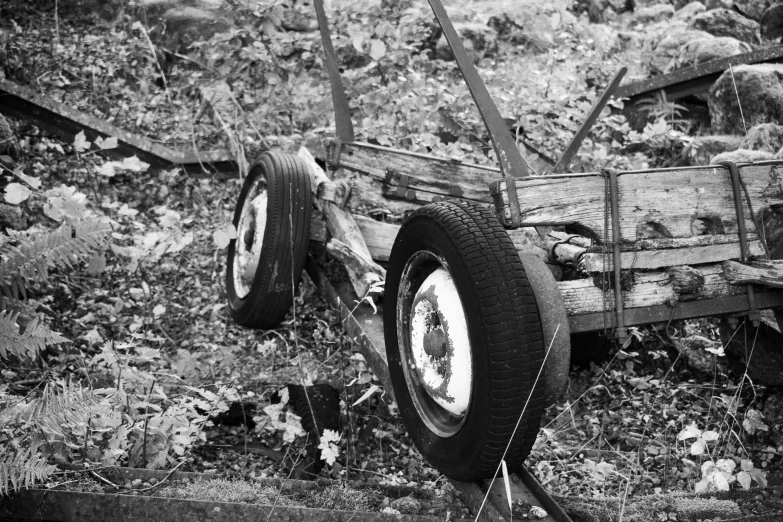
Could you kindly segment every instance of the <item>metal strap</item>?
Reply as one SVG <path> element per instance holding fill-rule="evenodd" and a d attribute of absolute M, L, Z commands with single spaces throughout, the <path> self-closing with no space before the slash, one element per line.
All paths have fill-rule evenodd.
<path fill-rule="evenodd" d="M 741 260 L 746 263 L 750 258 L 746 225 L 742 200 L 742 183 L 739 169 L 734 161 L 722 161 L 717 164 L 726 166 L 729 170 L 734 199 L 740 245 Z M 749 317 L 754 325 L 757 326 L 760 319 L 760 314 L 757 309 L 756 302 L 755 290 L 752 284 L 746 284 L 749 313 Z M 760 230 L 757 231 L 760 236 Z"/>
<path fill-rule="evenodd" d="M 612 228 L 613 261 L 615 308 L 615 336 L 621 343 L 627 336 L 627 329 L 625 326 L 625 321 L 624 306 L 622 294 L 622 275 L 621 240 L 619 206 L 619 187 L 617 174 L 614 169 L 609 168 L 604 171 L 608 177 Z"/>
<path fill-rule="evenodd" d="M 329 76 L 335 114 L 335 124 L 337 136 L 343 141 L 349 143 L 355 141 L 354 132 L 351 119 L 350 109 L 341 79 L 335 53 L 330 35 L 328 24 L 323 4 L 323 0 L 315 0 L 316 13 L 324 50 L 326 65 Z"/>

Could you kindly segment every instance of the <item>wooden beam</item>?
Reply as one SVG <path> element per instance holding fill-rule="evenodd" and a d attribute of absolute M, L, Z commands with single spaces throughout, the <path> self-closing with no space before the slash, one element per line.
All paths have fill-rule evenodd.
<path fill-rule="evenodd" d="M 626 269 L 653 269 L 672 266 L 693 265 L 718 262 L 741 257 L 739 242 L 697 246 L 672 249 L 631 251 L 621 253 L 621 268 Z M 585 272 L 606 272 L 614 270 L 611 256 L 600 253 L 587 253 L 582 256 Z M 752 256 L 764 255 L 765 251 L 760 241 L 753 241 L 748 244 Z"/>
<path fill-rule="evenodd" d="M 175 150 L 119 128 L 106 121 L 76 110 L 70 106 L 38 93 L 28 88 L 0 79 L 0 113 L 10 117 L 33 122 L 43 130 L 70 141 L 80 132 L 84 132 L 88 140 L 93 141 L 98 137 L 117 137 L 119 147 L 100 152 L 111 157 L 128 157 L 134 155 L 155 167 L 165 167 L 180 166 L 190 174 L 200 174 L 214 172 L 222 179 L 236 177 L 238 173 L 237 166 L 228 151 L 199 151 L 187 152 Z"/>
<path fill-rule="evenodd" d="M 623 300 L 627 309 L 647 307 L 677 303 L 680 295 L 672 283 L 672 277 L 669 271 L 661 270 L 645 272 L 633 272 L 630 290 L 623 291 Z M 608 287 L 605 293 L 595 283 L 592 278 L 558 282 L 559 291 L 563 297 L 568 316 L 613 310 L 614 290 Z M 703 286 L 696 294 L 689 294 L 688 299 L 707 299 L 746 294 L 746 287 L 729 284 L 724 277 L 721 264 L 699 265 L 699 271 L 704 278 Z"/>
<path fill-rule="evenodd" d="M 400 227 L 399 225 L 381 222 L 365 216 L 355 214 L 354 218 L 361 231 L 370 253 L 372 257 L 372 259 L 385 262 L 389 260 L 390 252 Z"/>
<path fill-rule="evenodd" d="M 729 173 L 726 167 L 703 167 L 634 171 L 618 174 L 621 236 L 624 241 L 631 242 L 645 238 L 649 230 L 661 231 L 659 237 L 684 238 L 715 233 L 736 234 L 738 230 Z M 585 229 L 582 235 L 590 235 L 603 242 L 612 237 L 610 228 L 606 231 L 606 185 L 603 175 L 594 173 L 524 178 L 516 182 L 517 190 L 523 226 L 554 225 L 579 225 Z M 780 180 L 783 176 L 783 162 L 770 162 L 740 167 L 741 176 L 747 187 L 757 216 L 772 206 L 783 205 L 783 191 Z M 501 180 L 493 184 L 496 208 L 508 223 L 510 217 L 505 182 Z M 746 204 L 744 217 L 748 231 L 755 233 L 756 229 Z"/>
<path fill-rule="evenodd" d="M 778 288 L 783 288 L 783 260 L 763 260 L 759 259 L 747 263 L 743 263 L 736 261 L 727 261 L 722 264 L 724 274 L 728 282 L 732 284 L 747 284 L 749 283 L 763 285 Z"/>

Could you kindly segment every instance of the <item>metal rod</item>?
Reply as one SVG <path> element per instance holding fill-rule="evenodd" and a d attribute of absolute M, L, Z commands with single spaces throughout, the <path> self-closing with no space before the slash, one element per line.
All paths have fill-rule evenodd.
<path fill-rule="evenodd" d="M 747 231 L 742 200 L 742 184 L 738 167 L 735 162 L 725 161 L 718 164 L 728 167 L 732 186 L 740 245 L 741 260 L 746 263 L 750 258 L 747 236 Z M 757 311 L 755 295 L 755 290 L 752 284 L 747 284 L 747 297 L 750 314 L 749 316 L 754 326 L 757 326 L 760 316 Z"/>
<path fill-rule="evenodd" d="M 463 76 L 486 127 L 491 137 L 494 149 L 503 175 L 507 177 L 528 177 L 528 168 L 509 129 L 503 120 L 483 81 L 479 75 L 457 33 L 449 19 L 447 13 L 440 0 L 429 0 L 432 9 L 441 26 Z"/>
<path fill-rule="evenodd" d="M 323 4 L 323 0 L 315 0 L 315 5 L 318 23 L 324 50 L 326 65 L 329 77 L 335 113 L 335 122 L 336 134 L 339 139 L 345 142 L 351 142 L 355 141 L 349 106 L 340 75 L 336 57 L 331 38 L 328 23 Z"/>
<path fill-rule="evenodd" d="M 616 323 L 615 337 L 621 341 L 627 336 L 627 329 L 624 323 L 624 316 L 622 288 L 621 241 L 619 207 L 619 192 L 617 172 L 613 169 L 607 169 L 607 173 L 609 177 L 611 217 L 612 227 L 614 287 Z"/>
<path fill-rule="evenodd" d="M 589 133 L 598 117 L 605 107 L 618 87 L 624 76 L 627 71 L 627 67 L 621 67 L 598 99 L 594 103 L 589 112 L 585 120 L 566 148 L 563 154 L 552 169 L 551 173 L 568 172 L 568 168 L 574 156 L 580 148 L 582 143 Z"/>

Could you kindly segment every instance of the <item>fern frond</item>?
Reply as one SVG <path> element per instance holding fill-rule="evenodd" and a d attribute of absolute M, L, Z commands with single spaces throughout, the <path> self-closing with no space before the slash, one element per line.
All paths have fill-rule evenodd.
<path fill-rule="evenodd" d="M 6 447 L 0 454 L 0 497 L 8 494 L 13 489 L 14 493 L 22 487 L 30 487 L 36 482 L 43 481 L 56 471 L 56 466 L 48 464 L 47 460 L 39 454 L 29 449 L 22 451 Z"/>
<path fill-rule="evenodd" d="M 0 358 L 7 358 L 9 354 L 22 358 L 34 359 L 48 345 L 69 342 L 69 340 L 57 333 L 52 331 L 45 325 L 41 324 L 38 317 L 34 318 L 27 326 L 22 334 L 20 333 L 16 322 L 19 314 L 8 311 L 0 311 Z"/>
<path fill-rule="evenodd" d="M 74 264 L 88 257 L 101 248 L 105 236 L 111 229 L 110 224 L 97 221 L 83 221 L 73 225 L 65 224 L 55 231 L 42 234 L 34 239 L 15 238 L 20 245 L 3 250 L 3 258 L 0 262 L 0 282 L 6 295 L 15 298 L 26 298 L 26 289 L 33 283 L 47 282 L 49 267 L 64 267 L 73 268 Z"/>
<path fill-rule="evenodd" d="M 46 428 L 50 431 L 64 436 L 63 428 L 69 425 L 86 425 L 91 415 L 91 410 L 97 402 L 92 393 L 75 384 L 68 384 L 61 387 L 48 382 L 41 397 L 18 403 L 0 412 L 0 426 L 6 425 L 25 426 L 40 426 Z"/>

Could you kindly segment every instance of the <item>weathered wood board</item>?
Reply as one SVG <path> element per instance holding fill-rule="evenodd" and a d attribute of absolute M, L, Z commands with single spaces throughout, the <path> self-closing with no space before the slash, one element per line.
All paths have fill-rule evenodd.
<path fill-rule="evenodd" d="M 667 304 L 677 302 L 680 294 L 675 290 L 669 270 L 635 272 L 632 288 L 623 292 L 624 308 L 639 308 Z M 558 287 L 563 298 L 568 316 L 614 309 L 614 290 L 608 287 L 605 293 L 594 283 L 592 278 L 559 282 Z M 688 299 L 706 299 L 746 294 L 746 287 L 729 284 L 724 277 L 722 265 L 718 264 L 698 265 L 696 268 L 705 279 L 702 288 L 696 293 L 689 292 Z"/>
<path fill-rule="evenodd" d="M 749 283 L 763 285 L 778 288 L 783 288 L 783 260 L 756 260 L 746 264 L 734 261 L 727 261 L 723 263 L 723 267 L 724 275 L 729 282 L 733 284 L 747 284 Z"/>
<path fill-rule="evenodd" d="M 657 231 L 664 237 L 685 238 L 715 233 L 736 234 L 738 229 L 729 172 L 727 167 L 709 166 L 702 167 L 632 171 L 618 174 L 620 217 L 620 234 L 623 241 L 632 242 L 644 238 L 649 229 Z M 608 190 L 604 175 L 595 173 L 524 178 L 516 181 L 523 226 L 552 225 L 580 225 L 599 241 L 604 242 L 612 236 L 611 226 L 606 224 L 607 209 L 606 200 Z M 773 205 L 783 205 L 783 161 L 740 166 L 741 177 L 746 184 L 757 216 Z M 511 220 L 505 181 L 496 182 L 495 206 L 506 220 Z M 748 232 L 757 233 L 746 202 L 743 215 Z"/>
<path fill-rule="evenodd" d="M 347 206 L 353 211 L 382 210 L 398 214 L 413 210 L 424 204 L 452 197 L 490 204 L 491 200 L 487 184 L 501 176 L 499 169 L 467 163 L 362 143 L 341 143 L 339 156 L 335 141 L 327 141 L 330 165 L 339 169 L 335 174 L 335 179 L 344 179 L 351 185 L 351 194 Z"/>

